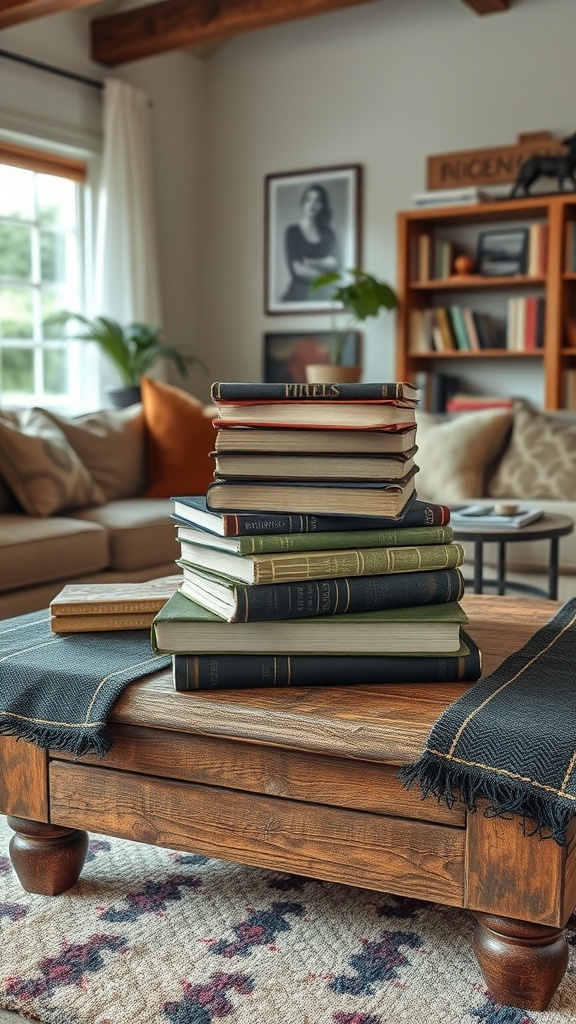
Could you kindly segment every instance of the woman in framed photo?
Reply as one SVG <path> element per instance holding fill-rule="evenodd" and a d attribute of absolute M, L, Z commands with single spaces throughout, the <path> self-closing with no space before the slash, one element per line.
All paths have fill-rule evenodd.
<path fill-rule="evenodd" d="M 313 183 L 304 190 L 300 202 L 301 215 L 298 222 L 287 226 L 285 233 L 285 254 L 291 281 L 282 297 L 282 302 L 301 302 L 309 299 L 311 282 L 322 274 L 341 270 L 337 239 L 331 223 L 332 215 L 329 199 L 326 189 L 320 183 Z M 329 298 L 330 287 L 326 286 L 327 294 L 322 296 L 322 288 L 316 290 L 316 299 Z"/>

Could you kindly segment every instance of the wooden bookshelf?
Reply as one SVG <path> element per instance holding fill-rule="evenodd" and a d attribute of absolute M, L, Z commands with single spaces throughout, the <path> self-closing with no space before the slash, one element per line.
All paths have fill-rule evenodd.
<path fill-rule="evenodd" d="M 502 365 L 501 360 L 539 359 L 542 367 L 545 409 L 553 410 L 566 407 L 567 381 L 576 367 L 576 347 L 570 346 L 567 331 L 568 319 L 576 321 L 576 192 L 513 200 L 503 200 L 475 205 L 427 209 L 418 208 L 399 213 L 397 224 L 397 286 L 400 303 L 397 320 L 396 351 L 396 380 L 414 380 L 420 375 L 433 373 L 435 364 L 450 359 L 481 361 L 494 360 L 495 368 Z M 417 314 L 438 307 L 458 306 L 473 311 L 475 301 L 491 293 L 502 304 L 525 295 L 540 298 L 539 347 L 525 351 L 505 347 L 440 351 L 427 333 L 418 337 L 418 344 L 431 346 L 425 351 L 414 349 L 414 338 L 422 318 Z M 432 279 L 422 278 L 422 248 L 434 246 L 436 237 L 453 244 L 454 256 L 464 253 L 475 257 L 477 236 L 481 230 L 530 226 L 536 224 L 546 225 L 545 258 L 539 272 L 509 276 L 483 276 L 474 273 L 465 277 L 432 275 Z M 529 344 L 523 320 L 519 335 L 514 335 L 514 344 Z M 504 319 L 504 343 L 510 344 L 507 321 L 512 306 L 507 304 Z M 521 300 L 515 304 L 524 317 L 527 304 Z M 423 247 L 421 238 L 424 234 L 432 240 Z M 532 330 L 530 344 L 535 341 Z"/>

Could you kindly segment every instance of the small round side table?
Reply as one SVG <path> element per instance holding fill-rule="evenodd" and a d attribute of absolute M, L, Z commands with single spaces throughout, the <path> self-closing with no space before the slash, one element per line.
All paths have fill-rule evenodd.
<path fill-rule="evenodd" d="M 474 594 L 481 594 L 486 583 L 496 583 L 498 595 L 505 595 L 507 588 L 543 596 L 551 600 L 557 600 L 559 567 L 559 542 L 560 538 L 573 532 L 575 524 L 571 518 L 561 515 L 543 514 L 541 518 L 521 528 L 508 527 L 481 527 L 471 522 L 470 525 L 453 524 L 454 540 L 465 540 L 474 542 L 474 569 L 473 590 Z M 506 581 L 506 544 L 515 542 L 550 539 L 548 578 L 548 593 L 537 587 L 531 585 Z M 496 543 L 498 547 L 497 578 L 486 582 L 483 577 L 483 543 Z"/>

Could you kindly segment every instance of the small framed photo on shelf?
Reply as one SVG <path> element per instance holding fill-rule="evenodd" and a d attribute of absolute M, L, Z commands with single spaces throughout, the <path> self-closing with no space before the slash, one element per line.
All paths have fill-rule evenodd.
<path fill-rule="evenodd" d="M 332 363 L 333 335 L 329 332 L 301 332 L 270 332 L 264 335 L 264 382 L 269 383 L 306 383 L 306 366 L 310 364 Z M 347 331 L 344 345 L 342 365 L 355 366 L 360 364 L 361 335 L 356 331 Z"/>
<path fill-rule="evenodd" d="M 266 175 L 265 184 L 265 309 L 267 314 L 318 313 L 339 307 L 330 299 L 335 285 L 326 285 L 314 290 L 310 286 L 314 279 L 328 273 L 343 273 L 360 265 L 361 165 L 350 165 Z"/>
<path fill-rule="evenodd" d="M 527 272 L 528 249 L 528 228 L 513 228 L 483 231 L 479 233 L 476 260 L 476 272 L 484 276 L 506 276 L 523 275 Z"/>

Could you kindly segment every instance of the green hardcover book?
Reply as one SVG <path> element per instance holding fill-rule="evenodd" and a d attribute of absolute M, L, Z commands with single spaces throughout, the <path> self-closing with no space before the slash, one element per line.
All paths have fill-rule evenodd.
<path fill-rule="evenodd" d="M 302 580 L 408 572 L 457 567 L 463 563 L 464 556 L 462 545 L 458 543 L 396 547 L 353 548 L 334 551 L 314 551 L 253 555 L 238 555 L 180 540 L 182 559 L 193 566 L 252 585 Z"/>
<path fill-rule="evenodd" d="M 250 622 L 338 615 L 386 609 L 449 603 L 460 600 L 464 592 L 464 584 L 461 572 L 456 568 L 409 573 L 398 573 L 267 584 L 256 586 L 239 583 L 227 577 L 208 572 L 178 560 L 183 576 L 179 590 L 192 600 L 229 622 Z"/>
<path fill-rule="evenodd" d="M 425 526 L 400 529 L 364 530 L 343 530 L 339 532 L 303 534 L 291 534 L 227 537 L 214 534 L 202 529 L 189 526 L 180 525 L 177 532 L 178 540 L 233 553 L 237 555 L 244 555 L 287 552 L 292 551 L 314 551 L 340 549 L 401 546 L 439 545 L 451 543 L 453 539 L 453 529 L 448 526 Z"/>
<path fill-rule="evenodd" d="M 211 654 L 215 652 L 231 654 L 385 654 L 390 653 L 455 654 L 460 648 L 460 627 L 469 620 L 458 602 L 435 605 L 393 609 L 337 616 L 249 623 L 228 623 L 177 591 L 154 617 L 151 629 L 151 644 L 156 653 Z"/>
<path fill-rule="evenodd" d="M 461 628 L 461 647 L 452 655 L 397 655 L 349 656 L 235 655 L 217 654 L 195 655 L 177 654 L 173 656 L 173 675 L 175 690 L 217 690 L 272 687 L 277 688 L 319 686 L 342 686 L 431 682 L 475 682 L 481 674 L 481 652 L 472 638 Z"/>

